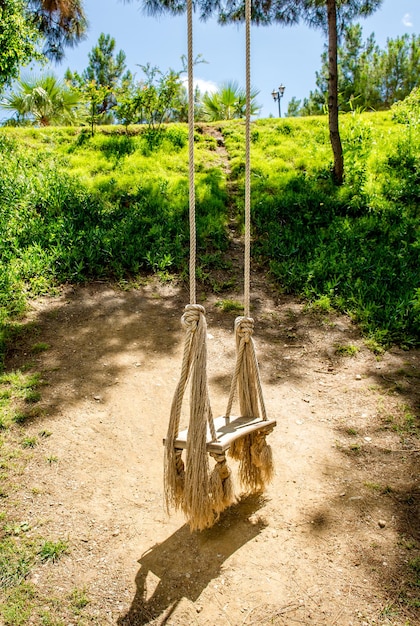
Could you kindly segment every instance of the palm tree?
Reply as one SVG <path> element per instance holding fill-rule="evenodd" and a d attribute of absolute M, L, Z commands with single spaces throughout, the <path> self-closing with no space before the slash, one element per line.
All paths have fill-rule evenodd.
<path fill-rule="evenodd" d="M 246 97 L 245 90 L 239 87 L 235 81 L 230 81 L 223 84 L 219 90 L 213 93 L 205 93 L 202 100 L 203 106 L 203 118 L 208 121 L 228 120 L 241 118 L 245 118 L 246 102 Z M 251 115 L 257 114 L 261 107 L 254 101 L 259 92 L 255 90 L 251 90 Z"/>
<path fill-rule="evenodd" d="M 46 74 L 39 77 L 18 80 L 17 88 L 4 97 L 0 103 L 1 108 L 14 112 L 14 122 L 19 125 L 31 122 L 39 126 L 60 125 L 70 125 L 75 123 L 77 115 L 76 108 L 80 101 L 80 96 L 74 91 L 67 87 L 52 74 Z"/>

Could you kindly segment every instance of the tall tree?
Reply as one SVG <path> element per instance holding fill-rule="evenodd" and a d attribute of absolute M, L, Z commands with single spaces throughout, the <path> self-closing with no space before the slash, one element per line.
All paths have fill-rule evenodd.
<path fill-rule="evenodd" d="M 339 129 L 338 94 L 338 69 L 337 46 L 338 33 L 337 32 L 337 0 L 327 0 L 328 43 L 328 63 L 329 69 L 328 92 L 328 107 L 330 140 L 334 157 L 333 175 L 337 184 L 341 185 L 344 177 L 344 161 L 343 152 Z"/>
<path fill-rule="evenodd" d="M 96 115 L 102 115 L 102 123 L 114 121 L 111 111 L 117 104 L 117 94 L 123 82 L 128 87 L 129 83 L 132 82 L 132 76 L 130 72 L 126 70 L 126 54 L 121 50 L 116 52 L 116 40 L 108 34 L 101 33 L 97 43 L 92 49 L 88 56 L 90 62 L 82 74 L 72 73 L 69 69 L 66 73 L 66 80 L 74 86 L 83 90 L 83 86 L 87 84 L 96 86 L 101 89 L 104 96 L 102 101 L 97 103 Z"/>
<path fill-rule="evenodd" d="M 55 61 L 59 61 L 63 60 L 65 47 L 72 47 L 78 43 L 84 38 L 87 28 L 87 20 L 84 12 L 82 0 L 27 0 L 28 9 L 31 15 L 33 22 L 38 29 L 45 41 L 43 52 L 47 58 Z"/>
<path fill-rule="evenodd" d="M 18 76 L 20 67 L 27 64 L 35 57 L 39 56 L 38 47 L 37 45 L 40 35 L 29 17 L 24 0 L 2 0 L 0 3 L 0 90 Z"/>
<path fill-rule="evenodd" d="M 381 50 L 375 41 L 373 32 L 363 43 L 361 25 L 355 24 L 346 27 L 338 51 L 338 98 L 340 111 L 349 111 L 356 107 L 376 110 L 387 109 L 395 102 L 404 99 L 420 81 L 420 35 L 407 35 L 387 40 L 385 49 Z M 325 105 L 328 91 L 328 61 L 327 54 L 325 51 L 322 55 L 322 66 L 320 71 L 316 73 L 316 82 L 317 88 L 304 103 L 300 113 L 304 115 L 322 113 Z"/>
<path fill-rule="evenodd" d="M 327 34 L 328 44 L 328 110 L 330 139 L 334 158 L 333 175 L 337 184 L 343 183 L 344 169 L 343 154 L 339 130 L 338 103 L 338 64 L 337 59 L 339 38 L 345 25 L 350 23 L 357 17 L 365 17 L 373 13 L 381 4 L 383 0 L 273 0 L 267 4 L 266 0 L 255 0 L 253 7 L 253 19 L 256 23 L 269 24 L 276 22 L 287 24 L 303 21 L 311 27 L 321 29 Z M 220 20 L 224 22 L 243 19 L 244 9 L 244 0 L 226 0 L 226 4 L 220 13 Z M 203 4 L 207 4 L 213 0 L 202 0 Z M 214 0 L 215 6 L 219 0 Z"/>
<path fill-rule="evenodd" d="M 338 81 L 337 54 L 338 38 L 343 25 L 350 23 L 358 16 L 368 16 L 380 7 L 382 0 L 254 0 L 252 4 L 252 21 L 257 24 L 270 24 L 278 22 L 284 25 L 292 24 L 303 21 L 311 27 L 323 29 L 328 35 L 329 84 L 328 99 L 328 105 L 330 136 L 334 159 L 333 173 L 335 181 L 340 185 L 343 181 L 343 155 L 341 145 L 338 122 L 338 96 L 337 89 Z M 245 0 L 197 0 L 197 5 L 204 19 L 216 13 L 221 23 L 244 20 L 245 10 Z M 141 0 L 147 13 L 156 14 L 167 11 L 175 14 L 185 10 L 185 3 L 181 0 Z"/>
<path fill-rule="evenodd" d="M 381 78 L 381 95 L 387 109 L 395 102 L 404 99 L 420 81 L 420 52 L 419 48 L 420 40 L 420 36 L 412 35 L 411 38 L 406 34 L 393 40 L 388 38 L 385 51 L 381 56 L 379 63 L 380 74 Z"/>
<path fill-rule="evenodd" d="M 13 79 L 18 77 L 20 68 L 34 60 L 39 60 L 47 58 L 58 61 L 63 58 L 65 46 L 74 46 L 83 38 L 87 28 L 87 23 L 81 0 L 0 0 L 0 90 L 6 85 L 10 84 Z"/>

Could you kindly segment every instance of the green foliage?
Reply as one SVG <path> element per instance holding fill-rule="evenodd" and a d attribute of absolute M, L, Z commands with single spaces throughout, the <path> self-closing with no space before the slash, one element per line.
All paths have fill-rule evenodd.
<path fill-rule="evenodd" d="M 87 606 L 90 602 L 89 598 L 85 589 L 74 588 L 70 596 L 71 605 L 76 615 L 80 614 L 81 610 Z"/>
<path fill-rule="evenodd" d="M 202 98 L 203 108 L 203 119 L 207 121 L 230 120 L 245 117 L 246 105 L 246 97 L 245 90 L 240 88 L 238 84 L 233 80 L 222 85 L 219 90 L 213 93 L 206 92 Z M 251 115 L 256 115 L 260 109 L 255 100 L 259 92 L 256 90 L 251 90 Z"/>
<path fill-rule="evenodd" d="M 420 80 L 420 36 L 405 34 L 395 39 L 388 39 L 384 50 L 376 44 L 373 32 L 364 42 L 362 38 L 362 29 L 360 24 L 347 24 L 344 29 L 342 40 L 338 50 L 338 89 L 339 107 L 341 111 L 351 111 L 356 107 L 364 109 L 378 110 L 389 109 L 394 102 L 400 101 L 407 97 Z M 329 75 L 328 66 L 328 52 L 324 51 L 321 58 L 323 67 L 316 74 L 317 89 L 310 93 L 299 112 L 301 115 L 322 114 L 327 100 Z"/>
<path fill-rule="evenodd" d="M 60 540 L 56 542 L 45 540 L 41 545 L 38 551 L 38 555 L 41 561 L 48 561 L 55 562 L 60 559 L 62 555 L 68 551 L 68 543 L 64 541 Z"/>
<path fill-rule="evenodd" d="M 229 299 L 224 299 L 217 302 L 216 305 L 224 312 L 229 313 L 233 313 L 238 315 L 243 313 L 244 307 L 242 303 L 238 301 Z"/>
<path fill-rule="evenodd" d="M 336 354 L 338 354 L 342 356 L 347 356 L 352 357 L 356 355 L 359 351 L 358 347 L 351 344 L 345 345 L 338 344 L 335 346 L 335 350 Z"/>
<path fill-rule="evenodd" d="M 86 108 L 81 117 L 86 119 L 91 131 L 91 136 L 94 135 L 96 125 L 104 121 L 104 113 L 101 109 L 105 100 L 110 92 L 108 87 L 99 84 L 93 79 L 86 82 L 82 82 L 78 88 L 81 99 L 84 101 Z"/>
<path fill-rule="evenodd" d="M 42 37 L 44 45 L 43 49 L 43 53 L 48 59 L 58 62 L 63 59 L 65 47 L 72 47 L 81 41 L 84 36 L 87 29 L 87 22 L 83 8 L 83 0 L 56 0 L 52 1 L 38 0 L 26 0 L 25 4 L 28 5 L 30 19 L 38 30 Z"/>
<path fill-rule="evenodd" d="M 2 594 L 2 600 L 0 608 L 0 618 L 6 626 L 24 626 L 30 623 L 55 625 L 64 624 L 57 610 L 57 598 L 49 597 L 45 590 L 41 593 L 27 580 L 34 567 L 42 563 L 44 568 L 50 567 L 68 551 L 68 545 L 66 541 L 59 540 L 55 541 L 31 538 L 27 532 L 30 528 L 29 522 L 8 522 L 3 526 L 0 538 L 0 590 Z M 61 599 L 60 606 L 70 611 L 74 616 L 82 616 L 85 608 L 89 604 L 89 599 L 84 589 L 75 588 L 69 596 Z"/>
<path fill-rule="evenodd" d="M 40 34 L 36 27 L 28 17 L 26 3 L 22 0 L 3 0 L 0 5 L 0 91 L 14 79 L 17 78 L 21 66 L 27 65 L 33 58 L 37 59 L 41 58 L 37 46 Z"/>
<path fill-rule="evenodd" d="M 148 127 L 148 135 L 149 141 L 153 144 L 160 136 L 159 134 L 162 129 L 162 124 L 170 119 L 172 111 L 180 96 L 182 89 L 182 83 L 180 77 L 180 73 L 173 70 L 163 73 L 158 67 L 148 64 L 140 67 L 144 74 L 144 78 L 138 85 L 133 100 L 140 119 L 146 123 Z"/>
<path fill-rule="evenodd" d="M 114 119 L 112 112 L 117 103 L 117 93 L 130 91 L 132 81 L 132 75 L 126 68 L 125 60 L 127 55 L 121 50 L 117 52 L 115 39 L 101 32 L 97 43 L 89 54 L 89 63 L 86 69 L 80 74 L 66 70 L 66 81 L 81 93 L 87 104 L 87 114 L 93 135 L 94 125 L 98 123 L 106 124 L 111 123 Z"/>
<path fill-rule="evenodd" d="M 420 334 L 418 271 L 420 264 L 420 239 L 418 215 L 419 189 L 419 133 L 412 128 L 410 136 L 401 138 L 401 131 L 390 123 L 390 117 L 356 113 L 343 120 L 343 143 L 348 161 L 347 177 L 344 186 L 338 190 L 330 181 L 328 163 L 326 123 L 320 119 L 288 119 L 287 135 L 282 120 L 262 120 L 255 123 L 253 132 L 258 131 L 258 141 L 253 143 L 252 201 L 254 220 L 254 254 L 267 264 L 282 290 L 303 294 L 310 301 L 323 302 L 349 313 L 360 325 L 367 337 L 382 345 L 396 341 L 408 346 L 418 345 Z M 243 174 L 243 136 L 236 125 L 230 124 L 222 127 L 231 158 L 232 170 L 242 186 Z"/>
<path fill-rule="evenodd" d="M 34 587 L 29 583 L 21 583 L 20 585 L 11 589 L 6 595 L 6 602 L 3 603 L 0 609 L 4 622 L 5 626 L 24 626 L 27 624 L 32 612 L 33 599 L 34 595 Z"/>
<path fill-rule="evenodd" d="M 27 576 L 34 561 L 32 552 L 20 544 L 22 543 L 11 537 L 5 537 L 0 543 L 0 588 L 5 588 L 12 587 L 22 582 Z"/>
<path fill-rule="evenodd" d="M 0 135 L 0 164 L 2 171 L 0 182 L 0 254 L 2 269 L 0 276 L 0 354 L 4 353 L 10 330 L 7 320 L 24 312 L 26 297 L 46 293 L 60 283 L 82 281 L 96 277 L 113 277 L 117 279 L 144 271 L 167 272 L 183 272 L 188 254 L 188 167 L 187 128 L 183 125 L 172 125 L 161 130 L 159 143 L 153 146 L 143 128 L 138 128 L 138 134 L 128 136 L 117 128 L 108 133 L 99 133 L 93 137 L 83 132 L 75 135 L 73 129 L 46 129 L 38 132 L 31 129 L 8 129 Z M 209 154 L 204 137 L 199 136 L 196 143 L 197 157 L 196 191 L 197 207 L 197 240 L 199 253 L 208 253 L 227 246 L 227 217 L 225 180 L 214 153 Z"/>
<path fill-rule="evenodd" d="M 318 117 L 259 120 L 252 127 L 252 199 L 254 255 L 268 265 L 281 290 L 302 294 L 317 310 L 328 311 L 332 306 L 353 316 L 376 351 L 395 341 L 405 346 L 418 345 L 420 333 L 420 292 L 418 274 L 420 252 L 418 210 L 419 201 L 420 139 L 418 124 L 398 124 L 390 114 L 368 114 L 355 111 L 342 117 L 343 146 L 347 164 L 345 184 L 339 190 L 332 184 L 330 174 L 330 148 L 326 120 Z M 94 137 L 68 129 L 6 129 L 0 136 L 0 225 L 3 236 L 0 242 L 2 269 L 0 276 L 1 354 L 11 336 L 10 317 L 23 313 L 27 296 L 45 293 L 61 283 L 101 278 L 129 279 L 140 272 L 155 272 L 167 279 L 168 272 L 186 274 L 189 242 L 188 203 L 187 127 L 181 123 L 162 126 L 159 141 L 152 145 L 144 127 L 102 128 Z M 204 127 L 197 126 L 195 137 L 196 159 L 196 209 L 199 273 L 219 293 L 223 287 L 210 277 L 212 261 L 227 247 L 228 206 L 242 221 L 245 166 L 244 129 L 240 120 L 219 123 L 230 159 L 230 181 L 239 191 L 228 202 L 225 175 Z M 37 388 L 5 423 L 28 418 L 27 405 L 39 398 Z"/>
<path fill-rule="evenodd" d="M 14 125 L 24 125 L 28 123 L 43 126 L 62 124 L 70 125 L 76 121 L 75 109 L 79 103 L 79 95 L 73 90 L 63 84 L 52 74 L 47 74 L 31 78 L 18 80 L 16 87 L 0 101 L 0 108 L 13 112 L 14 116 L 5 124 Z"/>
<path fill-rule="evenodd" d="M 391 108 L 393 121 L 394 120 L 399 123 L 415 126 L 420 124 L 420 87 L 415 87 L 407 97 L 402 101 L 394 103 Z"/>

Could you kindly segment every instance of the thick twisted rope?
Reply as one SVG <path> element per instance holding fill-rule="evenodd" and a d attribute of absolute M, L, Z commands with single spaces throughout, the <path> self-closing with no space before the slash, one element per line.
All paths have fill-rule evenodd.
<path fill-rule="evenodd" d="M 188 56 L 188 118 L 189 140 L 189 209 L 190 243 L 189 278 L 190 290 L 190 304 L 186 306 L 182 321 L 186 332 L 181 372 L 180 378 L 174 395 L 166 440 L 164 477 L 165 497 L 167 509 L 171 506 L 182 509 L 188 520 L 191 530 L 202 529 L 211 526 L 222 510 L 232 503 L 234 497 L 231 483 L 230 474 L 224 455 L 219 458 L 211 475 L 207 450 L 207 426 L 213 441 L 217 438 L 209 398 L 207 382 L 207 349 L 206 345 L 207 331 L 204 307 L 196 304 L 196 278 L 195 273 L 196 251 L 195 196 L 194 165 L 194 99 L 193 76 L 193 0 L 188 0 L 187 6 Z M 186 456 L 185 467 L 182 458 L 182 449 L 176 448 L 183 399 L 187 383 L 190 378 L 190 415 L 186 445 Z"/>
<path fill-rule="evenodd" d="M 190 304 L 196 304 L 196 278 L 195 274 L 196 256 L 196 235 L 195 212 L 195 176 L 194 171 L 195 167 L 194 158 L 194 96 L 193 63 L 193 0 L 188 0 L 187 5 L 187 29 L 188 49 L 187 53 L 188 59 L 188 125 L 189 147 L 189 215 L 190 237 L 189 279 L 190 291 Z"/>
<path fill-rule="evenodd" d="M 267 420 L 267 416 L 260 377 L 259 368 L 254 342 L 252 337 L 254 328 L 254 319 L 247 317 L 237 317 L 235 320 L 235 333 L 237 345 L 236 360 L 234 373 L 231 384 L 229 397 L 225 415 L 227 419 L 230 417 L 236 390 L 239 384 L 239 398 L 241 415 L 259 417 L 261 412 L 261 416 L 263 420 Z M 259 401 L 260 412 L 258 408 L 258 401 Z"/>
<path fill-rule="evenodd" d="M 251 161 L 250 154 L 251 136 L 250 132 L 251 120 L 251 0 L 246 0 L 245 5 L 245 27 L 246 61 L 246 105 L 245 128 L 245 240 L 244 263 L 244 311 L 245 317 L 250 317 L 250 257 L 251 235 Z"/>
<path fill-rule="evenodd" d="M 265 422 L 267 418 L 260 377 L 258 361 L 256 355 L 253 339 L 254 320 L 250 316 L 251 212 L 251 98 L 251 0 L 245 0 L 246 75 L 245 155 L 245 208 L 244 293 L 244 317 L 238 317 L 235 321 L 236 351 L 237 356 L 225 418 L 229 420 L 236 389 L 238 394 L 241 415 L 245 417 L 261 417 Z M 240 461 L 239 473 L 243 486 L 252 491 L 257 491 L 263 489 L 273 476 L 273 467 L 271 449 L 266 443 L 264 431 L 259 430 L 235 441 L 230 450 L 230 455 Z"/>

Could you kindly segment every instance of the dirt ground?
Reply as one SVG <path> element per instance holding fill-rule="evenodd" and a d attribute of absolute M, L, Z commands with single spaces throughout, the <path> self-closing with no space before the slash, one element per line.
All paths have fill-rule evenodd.
<path fill-rule="evenodd" d="M 30 581 L 42 592 L 64 594 L 74 588 L 85 589 L 90 600 L 83 613 L 96 624 L 126 626 L 146 624 L 243 626 L 252 624 L 311 625 L 399 625 L 420 623 L 418 589 L 410 583 L 410 563 L 419 563 L 419 445 L 406 426 L 419 411 L 420 353 L 395 348 L 380 357 L 369 351 L 348 317 L 310 313 L 297 300 L 278 294 L 262 279 L 252 292 L 256 344 L 268 414 L 278 420 L 270 439 L 277 473 L 264 495 L 244 497 L 227 511 L 211 530 L 191 534 L 181 514 L 166 515 L 163 499 L 163 445 L 171 401 L 180 371 L 184 335 L 179 320 L 189 296 L 179 285 L 153 282 L 125 291 L 104 282 L 69 288 L 58 297 L 41 299 L 33 303 L 31 334 L 9 356 L 8 368 L 18 367 L 27 362 L 31 342 L 45 342 L 50 347 L 32 359 L 34 369 L 43 373 L 42 413 L 25 428 L 27 436 L 49 431 L 32 452 L 22 482 L 17 515 L 31 520 L 31 532 L 69 541 L 69 551 L 52 567 L 35 567 Z M 218 296 L 199 294 L 207 309 L 209 388 L 214 415 L 225 412 L 235 355 L 232 315 L 217 307 Z M 353 357 L 340 353 L 349 344 L 360 349 Z M 64 615 L 68 626 L 80 623 Z"/>

